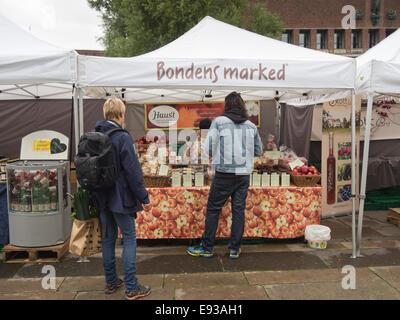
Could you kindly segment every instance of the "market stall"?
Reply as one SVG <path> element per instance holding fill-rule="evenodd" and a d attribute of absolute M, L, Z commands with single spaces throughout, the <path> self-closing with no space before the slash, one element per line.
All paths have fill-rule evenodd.
<path fill-rule="evenodd" d="M 234 90 L 239 91 L 244 101 L 274 100 L 278 103 L 296 98 L 313 97 L 312 104 L 331 100 L 337 96 L 350 95 L 354 89 L 355 69 L 354 59 L 329 54 L 292 45 L 247 31 L 216 20 L 207 16 L 193 28 L 171 43 L 155 51 L 134 58 L 78 57 L 79 73 L 78 87 L 88 96 L 99 98 L 118 96 L 129 103 L 145 104 L 152 103 L 169 107 L 171 103 L 221 102 L 227 94 Z M 297 173 L 319 176 L 301 162 L 288 170 L 279 165 L 280 156 L 274 158 L 264 154 L 265 162 L 272 161 L 270 171 L 255 172 L 249 194 L 249 206 L 253 203 L 253 192 L 272 200 L 272 204 L 285 197 L 291 201 L 297 197 L 305 200 L 305 205 L 296 211 L 293 205 L 282 204 L 276 209 L 260 203 L 253 209 L 247 208 L 248 223 L 246 229 L 248 236 L 281 237 L 289 237 L 301 236 L 302 223 L 318 223 L 320 215 L 320 199 L 321 187 L 315 187 L 318 180 L 312 182 L 312 187 L 300 184 L 295 187 Z M 168 191 L 174 193 L 170 188 L 174 179 L 171 174 L 169 185 L 166 177 L 160 178 L 160 168 L 148 158 L 144 160 L 152 165 L 143 168 L 145 179 L 151 180 L 147 171 L 156 176 L 153 180 L 161 184 L 157 187 L 148 183 L 149 191 L 161 194 L 165 200 L 137 215 L 154 222 L 152 232 L 139 234 L 142 238 L 153 237 L 156 223 L 165 231 L 156 233 L 158 237 L 171 237 L 171 232 L 167 233 L 162 221 L 170 221 L 172 213 L 157 216 L 160 210 L 168 210 L 166 203 L 174 203 L 175 198 L 168 195 Z M 194 172 L 199 168 L 182 168 L 172 167 L 168 170 L 163 167 L 162 172 L 183 169 L 177 174 L 193 176 L 184 183 L 173 185 L 190 199 L 201 196 L 195 203 L 198 208 L 202 203 L 204 212 L 204 201 L 209 189 L 194 182 L 196 174 L 201 177 L 202 172 Z M 273 216 L 275 224 L 285 231 L 292 225 L 289 221 L 298 221 L 292 227 L 292 233 L 282 232 L 278 235 L 273 228 L 273 224 L 268 227 L 268 215 Z M 195 230 L 202 225 L 188 223 L 184 233 L 181 226 L 179 237 L 198 237 L 199 231 L 187 232 L 191 225 Z M 248 227 L 257 223 L 259 232 L 255 234 Z M 201 217 L 200 211 L 195 215 L 189 216 L 189 221 L 198 221 L 196 217 Z M 271 174 L 269 184 L 262 182 L 262 177 Z M 277 185 L 270 184 L 273 179 L 280 179 Z M 203 171 L 204 182 L 209 180 L 204 169 Z M 187 211 L 178 216 L 174 215 L 175 221 Z M 139 217 L 138 228 L 143 225 Z M 170 222 L 169 226 L 174 227 L 174 223 Z M 224 210 L 229 209 L 228 203 Z M 294 230 L 297 225 L 297 234 Z"/>
<path fill-rule="evenodd" d="M 367 170 L 368 166 L 369 148 L 371 132 L 372 106 L 373 108 L 374 97 L 381 96 L 400 96 L 400 50 L 399 46 L 400 40 L 400 30 L 398 30 L 362 55 L 357 58 L 357 66 L 356 87 L 357 93 L 363 94 L 367 95 L 368 99 L 366 118 L 362 171 L 360 193 L 360 208 L 358 221 L 357 240 L 357 256 L 360 256 L 360 252 L 362 233 L 363 218 L 365 198 Z"/>

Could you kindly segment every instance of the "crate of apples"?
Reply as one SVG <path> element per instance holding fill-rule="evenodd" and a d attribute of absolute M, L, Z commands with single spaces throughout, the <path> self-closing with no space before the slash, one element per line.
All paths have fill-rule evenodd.
<path fill-rule="evenodd" d="M 319 175 L 319 173 L 315 166 L 298 166 L 293 169 L 292 174 L 296 176 L 309 175 Z"/>

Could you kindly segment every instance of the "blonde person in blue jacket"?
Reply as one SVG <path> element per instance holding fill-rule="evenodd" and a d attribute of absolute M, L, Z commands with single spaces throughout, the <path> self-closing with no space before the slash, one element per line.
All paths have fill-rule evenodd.
<path fill-rule="evenodd" d="M 248 118 L 244 101 L 238 93 L 232 91 L 225 99 L 225 105 L 224 114 L 213 121 L 204 144 L 205 153 L 212 158 L 212 165 L 215 174 L 209 194 L 205 223 L 205 227 L 200 246 L 187 248 L 187 253 L 193 256 L 212 257 L 215 237 L 221 210 L 226 201 L 231 197 L 232 207 L 232 218 L 231 235 L 229 245 L 229 257 L 233 259 L 239 258 L 240 250 L 245 223 L 245 207 L 251 173 L 253 169 L 254 157 L 262 155 L 262 144 L 257 128 Z"/>
<path fill-rule="evenodd" d="M 104 268 L 106 280 L 106 293 L 110 294 L 115 292 L 120 286 L 125 285 L 125 297 L 128 301 L 149 295 L 151 291 L 150 287 L 140 285 L 136 277 L 136 241 L 135 220 L 137 212 L 143 210 L 142 204 L 149 204 L 149 200 L 147 191 L 144 186 L 141 167 L 135 152 L 133 140 L 127 131 L 118 131 L 110 136 L 113 149 L 113 159 L 118 178 L 115 185 L 111 190 L 101 191 L 91 193 L 95 206 L 100 209 L 100 217 L 104 236 L 102 250 Z M 97 121 L 95 131 L 104 132 L 114 128 L 120 128 L 124 127 L 126 108 L 122 100 L 115 98 L 110 98 L 105 103 L 103 108 L 105 120 Z M 119 228 L 123 236 L 123 252 L 122 256 L 124 268 L 124 282 L 117 276 L 115 260 L 115 246 Z"/>

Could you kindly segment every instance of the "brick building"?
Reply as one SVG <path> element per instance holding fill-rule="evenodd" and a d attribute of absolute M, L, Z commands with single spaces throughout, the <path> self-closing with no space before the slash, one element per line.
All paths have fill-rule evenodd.
<path fill-rule="evenodd" d="M 285 31 L 282 35 L 282 40 L 293 44 L 337 54 L 341 54 L 351 56 L 357 56 L 363 53 L 371 47 L 375 45 L 400 27 L 400 0 L 257 0 L 266 3 L 268 10 L 274 13 L 278 13 L 284 24 Z M 342 8 L 347 5 L 351 5 L 355 7 L 356 11 L 356 28 L 344 30 L 342 27 L 342 20 L 346 14 L 342 14 Z"/>

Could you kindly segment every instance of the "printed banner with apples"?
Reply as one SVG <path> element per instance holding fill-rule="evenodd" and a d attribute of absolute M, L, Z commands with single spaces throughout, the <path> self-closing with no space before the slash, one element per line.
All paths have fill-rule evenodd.
<path fill-rule="evenodd" d="M 306 225 L 320 224 L 322 197 L 322 187 L 249 187 L 248 196 L 246 201 L 244 237 L 251 238 L 257 237 L 268 238 L 292 238 L 303 237 Z M 180 238 L 185 239 L 201 238 L 205 225 L 205 219 L 209 187 L 194 187 L 190 188 L 148 188 L 150 203 L 145 209 L 137 214 L 136 225 L 137 239 L 144 239 Z M 229 199 L 222 209 L 216 235 L 217 238 L 229 238 L 232 223 L 231 202 Z"/>

